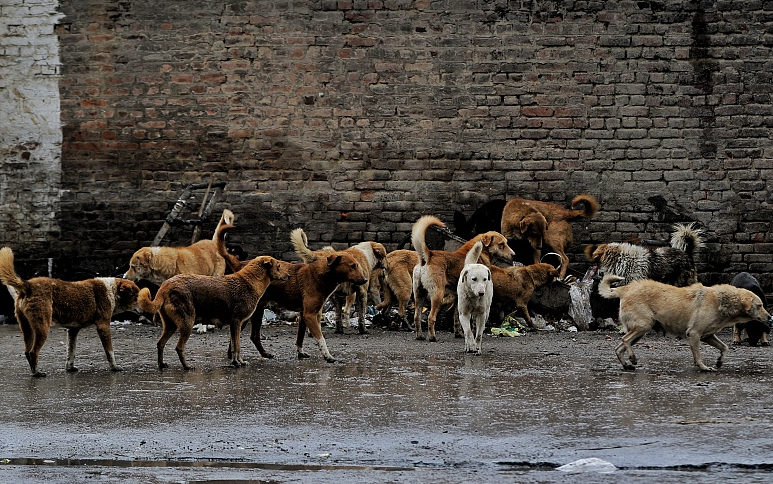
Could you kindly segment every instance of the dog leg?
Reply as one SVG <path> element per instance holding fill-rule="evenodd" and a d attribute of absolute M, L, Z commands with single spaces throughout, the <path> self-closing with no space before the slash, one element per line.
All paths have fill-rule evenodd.
<path fill-rule="evenodd" d="M 716 371 L 716 369 L 709 367 L 703 363 L 700 353 L 700 347 L 701 339 L 700 334 L 692 330 L 688 330 L 686 333 L 686 337 L 694 359 L 695 365 L 698 366 L 701 371 L 708 371 L 706 372 Z"/>
<path fill-rule="evenodd" d="M 437 315 L 442 305 L 443 297 L 442 291 L 439 296 L 432 299 L 431 303 L 430 310 L 428 317 L 428 340 L 433 342 L 437 341 L 436 337 L 435 326 Z"/>
<path fill-rule="evenodd" d="M 414 325 L 416 337 L 415 336 L 416 340 L 426 340 L 424 333 L 423 335 L 421 316 L 421 310 L 423 306 L 423 301 L 415 296 Z"/>
<path fill-rule="evenodd" d="M 110 329 L 110 321 L 109 320 L 96 324 L 97 332 L 102 344 L 107 359 L 111 369 L 113 372 L 122 371 L 122 368 L 117 365 L 115 360 Z M 72 344 L 73 350 L 72 361 L 74 361 L 75 337 L 74 335 L 73 338 Z M 68 362 L 70 357 L 68 353 Z M 73 370 L 77 372 L 77 369 Z"/>
<path fill-rule="evenodd" d="M 473 335 L 471 327 L 471 314 L 462 311 L 458 311 L 458 318 L 463 330 L 464 337 L 465 341 L 465 352 L 469 353 L 474 351 L 475 343 L 475 338 Z"/>
<path fill-rule="evenodd" d="M 42 347 L 48 336 L 48 331 L 43 331 L 37 328 L 34 332 L 33 342 L 30 351 L 26 355 L 32 372 L 34 377 L 45 377 L 46 373 L 38 370 L 38 366 L 39 354 Z M 48 326 L 50 329 L 50 322 Z"/>
<path fill-rule="evenodd" d="M 530 316 L 528 309 L 527 304 L 523 304 L 517 303 L 516 307 L 520 310 L 523 315 L 525 321 L 530 329 L 534 330 L 535 328 Z"/>
<path fill-rule="evenodd" d="M 186 344 L 191 334 L 194 321 L 192 320 L 179 325 L 179 334 L 177 343 L 175 349 L 182 366 L 185 371 L 190 371 L 195 370 L 195 367 L 188 365 L 184 353 Z"/>
<path fill-rule="evenodd" d="M 33 376 L 40 377 L 45 376 L 45 373 L 39 372 L 37 370 L 37 358 L 32 359 L 32 353 L 35 343 L 36 337 L 36 333 L 29 321 L 23 313 L 17 309 L 15 313 L 18 322 L 23 335 L 25 359 L 28 361 Z"/>
<path fill-rule="evenodd" d="M 229 347 L 233 347 L 231 363 L 234 367 L 246 366 L 246 363 L 241 356 L 240 337 L 243 321 L 233 320 L 229 322 L 230 338 Z"/>
<path fill-rule="evenodd" d="M 336 318 L 336 322 L 335 333 L 340 334 L 344 334 L 344 326 L 343 321 L 345 316 L 348 320 L 350 308 L 347 303 L 344 311 L 340 303 L 335 294 L 330 297 L 334 304 Z"/>
<path fill-rule="evenodd" d="M 724 359 L 729 349 L 729 347 L 723 342 L 714 334 L 702 338 L 702 341 L 707 344 L 716 348 L 720 351 L 720 355 L 718 358 L 716 365 L 717 369 L 721 368 L 724 362 Z"/>
<path fill-rule="evenodd" d="M 177 328 L 171 321 L 167 322 L 167 318 L 161 315 L 162 333 L 157 343 L 157 356 L 158 366 L 160 370 L 168 368 L 168 364 L 165 363 L 163 354 L 165 346 Z"/>
<path fill-rule="evenodd" d="M 460 338 L 465 337 L 465 335 L 463 331 L 463 327 L 461 326 L 459 316 L 458 309 L 454 309 L 454 319 L 453 323 L 454 327 L 454 334 L 456 338 Z"/>
<path fill-rule="evenodd" d="M 368 287 L 368 283 L 358 287 L 356 292 L 347 297 L 347 307 L 350 307 L 353 303 L 358 313 L 358 328 L 359 334 L 367 334 L 368 331 L 365 325 L 365 314 L 367 306 L 369 289 Z"/>
<path fill-rule="evenodd" d="M 303 342 L 305 337 L 305 333 L 307 328 L 307 324 L 304 315 L 305 311 L 299 315 L 298 322 L 298 327 L 296 340 L 297 358 L 302 359 L 310 358 L 310 355 L 304 351 L 303 346 Z"/>
<path fill-rule="evenodd" d="M 476 320 L 476 340 L 477 354 L 480 355 L 482 354 L 482 339 L 485 329 L 486 323 L 488 319 L 488 311 L 484 311 L 483 313 L 478 315 L 479 316 Z"/>
<path fill-rule="evenodd" d="M 76 344 L 77 338 L 80 328 L 73 328 L 67 330 L 67 335 L 68 343 L 67 348 L 66 371 L 69 372 L 77 372 L 78 368 L 74 366 Z"/>
<path fill-rule="evenodd" d="M 737 323 L 733 325 L 733 337 L 732 341 L 733 345 L 739 345 L 742 343 L 741 334 L 741 329 L 738 323 Z"/>
<path fill-rule="evenodd" d="M 309 330 L 312 337 L 317 341 L 320 351 L 327 362 L 332 363 L 336 361 L 329 352 L 325 339 L 322 333 L 321 326 L 318 318 L 310 317 L 307 319 L 305 315 L 310 313 L 305 312 L 304 315 L 305 325 Z M 302 347 L 302 339 L 298 344 L 299 358 L 301 357 Z"/>
<path fill-rule="evenodd" d="M 261 331 L 262 323 L 265 307 L 259 305 L 250 319 L 251 329 L 250 339 L 258 350 L 261 357 L 270 359 L 274 357 L 273 355 L 265 350 L 262 344 L 261 335 Z M 246 324 L 246 320 L 243 324 Z"/>
<path fill-rule="evenodd" d="M 762 346 L 770 346 L 770 343 L 768 337 L 768 333 L 764 332 L 763 332 L 761 337 L 760 339 L 760 343 L 758 343 Z"/>
<path fill-rule="evenodd" d="M 623 367 L 624 370 L 631 371 L 636 369 L 637 360 L 632 347 L 646 333 L 646 329 L 643 334 L 640 330 L 631 330 L 622 337 L 621 342 L 618 346 L 615 351 L 618 358 Z M 625 361 L 623 354 L 627 352 L 629 361 Z"/>

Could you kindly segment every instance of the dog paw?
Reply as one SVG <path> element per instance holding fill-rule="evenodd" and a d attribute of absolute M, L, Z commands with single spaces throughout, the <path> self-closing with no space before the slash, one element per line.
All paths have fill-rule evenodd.
<path fill-rule="evenodd" d="M 634 365 L 630 364 L 625 364 L 624 363 L 623 368 L 625 371 L 635 371 L 636 369 L 636 367 Z"/>
<path fill-rule="evenodd" d="M 432 337 L 429 337 L 428 341 L 433 342 L 437 342 L 437 338 L 434 336 L 430 336 Z"/>
<path fill-rule="evenodd" d="M 329 363 L 335 363 L 336 361 L 336 359 L 332 357 L 326 357 L 325 360 Z"/>
<path fill-rule="evenodd" d="M 298 352 L 298 356 L 297 354 L 298 359 L 306 359 L 310 358 L 310 355 L 308 353 L 302 352 Z"/>
<path fill-rule="evenodd" d="M 33 373 L 33 377 L 37 378 L 41 378 L 46 377 L 46 373 L 45 372 L 37 371 Z"/>
<path fill-rule="evenodd" d="M 420 340 L 422 341 L 426 339 L 425 335 L 423 334 L 420 334 L 416 335 L 416 340 Z"/>
<path fill-rule="evenodd" d="M 184 369 L 183 370 L 187 372 L 194 371 L 196 370 L 195 366 L 186 366 L 182 368 Z"/>
<path fill-rule="evenodd" d="M 79 371 L 79 369 L 77 367 L 73 366 L 66 368 L 66 372 L 70 373 L 74 373 Z"/>
<path fill-rule="evenodd" d="M 369 334 L 369 331 L 363 326 L 359 328 L 359 334 L 361 335 L 365 334 Z"/>
<path fill-rule="evenodd" d="M 158 368 L 159 366 L 159 370 L 163 370 L 168 368 L 169 366 L 168 364 L 164 363 L 159 363 Z"/>
<path fill-rule="evenodd" d="M 114 366 L 116 367 L 111 367 L 111 371 L 114 372 L 121 372 L 125 370 L 123 368 L 119 366 Z"/>

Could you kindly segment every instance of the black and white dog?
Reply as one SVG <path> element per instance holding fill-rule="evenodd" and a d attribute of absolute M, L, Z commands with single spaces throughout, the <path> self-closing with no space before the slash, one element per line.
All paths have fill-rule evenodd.
<path fill-rule="evenodd" d="M 759 344 L 763 346 L 770 346 L 768 335 L 770 331 L 770 327 L 766 322 L 756 321 L 749 321 L 744 323 L 738 323 L 734 325 L 733 336 L 733 344 L 740 344 L 743 340 L 742 333 L 745 329 L 748 337 L 749 346 L 756 346 Z M 741 272 L 732 279 L 731 285 L 751 291 L 761 299 L 764 307 L 767 307 L 766 297 L 757 279 L 747 272 Z"/>

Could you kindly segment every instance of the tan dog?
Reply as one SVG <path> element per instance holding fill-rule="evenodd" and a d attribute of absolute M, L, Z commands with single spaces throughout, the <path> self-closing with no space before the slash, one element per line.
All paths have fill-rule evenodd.
<path fill-rule="evenodd" d="M 238 272 L 220 277 L 185 274 L 178 275 L 165 281 L 158 290 L 155 299 L 151 300 L 149 289 L 144 288 L 139 292 L 138 302 L 143 311 L 154 314 L 159 312 L 162 322 L 162 334 L 157 344 L 159 370 L 169 367 L 164 361 L 163 352 L 166 344 L 176 330 L 180 330 L 176 350 L 184 370 L 195 369 L 187 364 L 184 351 L 196 320 L 217 321 L 220 326 L 228 325 L 230 329 L 230 344 L 233 349 L 231 362 L 235 368 L 247 364 L 241 356 L 240 343 L 240 336 L 242 324 L 251 317 L 266 289 L 272 282 L 285 280 L 289 277 L 288 264 L 267 256 L 262 256 L 248 262 Z"/>
<path fill-rule="evenodd" d="M 412 276 L 414 267 L 418 264 L 418 257 L 415 251 L 401 249 L 387 253 L 384 263 L 384 283 L 382 287 L 382 302 L 375 307 L 385 315 L 391 308 L 396 298 L 398 305 L 398 315 L 400 319 L 400 324 L 412 330 L 414 329 L 406 317 L 406 312 L 412 293 Z"/>
<path fill-rule="evenodd" d="M 686 337 L 692 352 L 695 364 L 703 371 L 716 371 L 702 362 L 699 343 L 703 342 L 718 349 L 720 354 L 715 367 L 720 368 L 729 349 L 715 334 L 721 330 L 738 322 L 753 320 L 769 322 L 771 316 L 765 309 L 760 298 L 750 291 L 725 284 L 706 286 L 698 283 L 685 287 L 677 287 L 650 280 L 639 280 L 615 289 L 610 285 L 624 279 L 619 276 L 609 274 L 604 277 L 599 285 L 599 294 L 604 298 L 620 298 L 620 321 L 627 332 L 616 350 L 617 357 L 625 370 L 634 370 L 637 363 L 632 347 L 642 337 L 658 324 L 668 334 Z M 626 351 L 629 362 L 623 359 Z"/>
<path fill-rule="evenodd" d="M 522 314 L 529 327 L 534 328 L 527 305 L 535 290 L 555 280 L 559 275 L 558 270 L 550 264 L 544 263 L 539 263 L 521 267 L 515 267 L 501 268 L 497 266 L 491 266 L 494 291 L 492 306 L 497 309 L 515 306 Z"/>
<path fill-rule="evenodd" d="M 225 272 L 226 265 L 225 260 L 218 254 L 215 239 L 217 232 L 217 228 L 212 240 L 201 240 L 189 246 L 183 247 L 143 247 L 136 251 L 131 258 L 129 270 L 125 273 L 124 278 L 136 281 L 144 279 L 155 284 L 160 285 L 169 278 L 179 274 L 194 274 L 212 276 L 222 276 Z M 234 216 L 232 211 L 225 209 L 218 224 L 218 228 L 225 224 L 233 224 Z"/>
<path fill-rule="evenodd" d="M 386 250 L 383 245 L 377 242 L 367 241 L 343 250 L 356 260 L 360 269 L 368 282 L 358 285 L 347 282 L 340 284 L 331 297 L 335 301 L 336 321 L 336 333 L 344 334 L 343 318 L 348 320 L 352 305 L 356 303 L 358 318 L 358 330 L 361 335 L 367 333 L 365 325 L 365 314 L 368 302 L 368 297 L 371 277 L 376 269 L 383 267 L 383 262 L 386 256 Z M 331 247 L 324 248 L 313 252 L 308 246 L 308 242 L 305 232 L 299 228 L 295 228 L 290 235 L 291 242 L 297 255 L 306 263 L 310 263 L 320 258 L 326 257 L 336 251 Z"/>
<path fill-rule="evenodd" d="M 465 352 L 473 352 L 478 355 L 482 355 L 482 338 L 488 318 L 493 296 L 492 272 L 486 265 L 477 263 L 482 250 L 482 242 L 478 241 L 466 255 L 464 266 L 460 274 L 457 286 L 458 316 L 464 332 L 465 342 Z"/>
<path fill-rule="evenodd" d="M 296 343 L 298 358 L 310 357 L 303 349 L 303 341 L 307 328 L 318 344 L 321 353 L 327 362 L 336 362 L 329 351 L 321 329 L 320 314 L 325 301 L 341 283 L 348 282 L 358 285 L 364 284 L 367 280 L 353 257 L 345 252 L 336 251 L 309 264 L 289 264 L 289 276 L 286 281 L 270 284 L 252 317 L 251 332 L 250 338 L 262 356 L 268 358 L 274 357 L 263 348 L 260 333 L 264 310 L 270 300 L 287 309 L 300 312 Z M 218 252 L 224 257 L 232 270 L 237 271 L 245 264 L 227 252 L 224 240 L 225 234 L 233 226 L 223 226 L 218 230 L 217 239 Z"/>
<path fill-rule="evenodd" d="M 118 278 L 98 278 L 75 282 L 69 282 L 46 277 L 36 277 L 24 282 L 15 272 L 13 252 L 9 247 L 0 249 L 0 281 L 14 290 L 15 314 L 22 332 L 25 346 L 25 356 L 35 377 L 42 377 L 46 374 L 38 370 L 39 353 L 48 336 L 52 323 L 56 323 L 68 330 L 68 344 L 66 366 L 66 371 L 71 372 L 79 371 L 74 365 L 77 334 L 83 328 L 90 325 L 95 325 L 112 371 L 120 371 L 115 361 L 110 330 L 110 322 L 113 314 L 121 312 L 138 310 L 137 304 L 138 288 L 132 281 Z"/>
<path fill-rule="evenodd" d="M 429 305 L 428 324 L 429 341 L 436 341 L 435 322 L 446 295 L 451 295 L 455 300 L 457 283 L 468 253 L 477 242 L 482 242 L 483 249 L 478 262 L 486 266 L 490 266 L 491 257 L 498 256 L 506 260 L 512 260 L 514 253 L 504 236 L 494 231 L 477 235 L 455 251 L 431 250 L 426 246 L 425 233 L 430 226 L 445 226 L 438 218 L 433 216 L 422 216 L 413 226 L 411 239 L 418 258 L 418 265 L 413 268 L 412 286 L 415 305 L 414 320 L 416 339 L 421 340 L 425 339 L 421 326 L 421 309 Z"/>
<path fill-rule="evenodd" d="M 572 206 L 584 204 L 584 210 L 577 210 L 567 209 L 553 203 L 514 198 L 509 200 L 503 209 L 501 226 L 503 235 L 509 239 L 523 239 L 528 241 L 534 252 L 534 263 L 540 262 L 543 245 L 547 245 L 560 256 L 561 260 L 559 275 L 561 279 L 565 278 L 568 268 L 569 260 L 565 250 L 571 245 L 573 237 L 571 222 L 576 220 L 592 218 L 598 211 L 599 207 L 598 201 L 592 196 L 587 194 L 582 194 L 575 197 L 572 201 Z"/>

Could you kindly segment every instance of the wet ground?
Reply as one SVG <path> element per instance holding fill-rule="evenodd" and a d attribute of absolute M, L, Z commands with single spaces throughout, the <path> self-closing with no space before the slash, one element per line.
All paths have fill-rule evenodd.
<path fill-rule="evenodd" d="M 772 348 L 733 347 L 721 372 L 711 375 L 696 371 L 684 342 L 651 334 L 638 345 L 639 371 L 623 372 L 613 352 L 620 336 L 613 332 L 535 332 L 516 338 L 485 337 L 482 357 L 463 354 L 463 341 L 441 332 L 437 343 L 416 342 L 410 332 L 391 332 L 373 328 L 369 335 L 336 335 L 326 328 L 329 347 L 338 362 L 326 363 L 308 337 L 306 346 L 313 359 L 300 361 L 295 358 L 295 327 L 280 324 L 264 327 L 265 345 L 277 358 L 261 361 L 248 339 L 244 347 L 251 365 L 241 369 L 229 368 L 224 357 L 228 337 L 225 329 L 191 337 L 186 355 L 198 370 L 183 373 L 171 343 L 166 349 L 167 371 L 156 369 L 155 342 L 161 329 L 144 324 L 113 325 L 116 358 L 125 371 L 111 374 L 94 329 L 82 330 L 76 360 L 80 373 L 65 373 L 65 332 L 56 328 L 43 349 L 40 366 L 49 376 L 38 380 L 30 376 L 18 327 L 0 324 L 0 482 L 242 483 L 379 482 L 421 483 L 460 482 L 701 482 L 769 482 L 773 461 Z M 602 459 L 608 467 L 592 467 L 579 476 L 557 467 L 590 458 Z M 705 361 L 715 361 L 715 350 L 704 347 Z M 720 336 L 729 342 L 729 331 Z"/>

